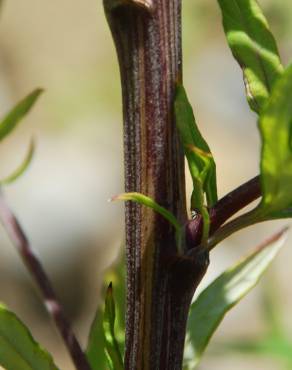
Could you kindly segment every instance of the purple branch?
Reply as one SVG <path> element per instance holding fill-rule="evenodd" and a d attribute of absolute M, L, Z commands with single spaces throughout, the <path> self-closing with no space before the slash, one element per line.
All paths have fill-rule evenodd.
<path fill-rule="evenodd" d="M 90 367 L 84 354 L 73 332 L 70 324 L 64 313 L 63 309 L 57 298 L 50 281 L 43 268 L 40 262 L 33 251 L 25 234 L 18 221 L 11 211 L 0 190 L 0 219 L 12 242 L 15 246 L 34 280 L 42 293 L 47 310 L 57 327 L 59 332 L 62 337 L 74 363 L 77 370 L 90 370 Z"/>
<path fill-rule="evenodd" d="M 261 191 L 259 175 L 252 179 L 248 181 L 229 193 L 218 201 L 215 205 L 210 211 L 211 223 L 211 234 L 213 233 L 231 217 L 239 211 L 261 196 Z"/>
<path fill-rule="evenodd" d="M 239 211 L 261 196 L 260 180 L 258 175 L 229 193 L 218 201 L 210 210 L 210 219 L 211 223 L 210 230 L 210 235 L 214 234 L 217 229 L 222 225 L 231 217 Z M 199 214 L 194 220 L 190 220 L 186 226 L 186 240 L 187 248 L 190 249 L 200 244 L 202 233 L 202 218 Z"/>

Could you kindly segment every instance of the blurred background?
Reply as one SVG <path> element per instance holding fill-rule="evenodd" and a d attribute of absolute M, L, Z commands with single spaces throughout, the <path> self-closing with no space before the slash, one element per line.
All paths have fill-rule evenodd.
<path fill-rule="evenodd" d="M 45 91 L 33 110 L 12 136 L 0 145 L 0 176 L 4 176 L 22 160 L 32 135 L 37 139 L 36 155 L 28 172 L 15 183 L 5 188 L 5 195 L 24 227 L 34 247 L 38 252 L 74 325 L 83 346 L 99 299 L 103 272 L 115 259 L 123 242 L 123 205 L 107 203 L 108 198 L 123 191 L 122 125 L 120 86 L 117 62 L 110 34 L 103 13 L 102 2 L 98 0 L 71 0 L 47 1 L 37 0 L 2 1 L 0 17 L 0 114 L 4 114 L 19 100 L 36 87 L 43 87 Z M 232 57 L 224 37 L 218 4 L 210 0 L 185 0 L 183 17 L 184 71 L 185 84 L 200 127 L 212 150 L 217 162 L 219 191 L 220 197 L 258 173 L 259 157 L 259 138 L 256 126 L 256 116 L 250 112 L 245 98 L 241 71 Z M 263 369 L 267 370 L 292 369 L 292 321 L 291 316 L 292 298 L 290 286 L 292 249 L 290 236 L 285 247 L 259 286 L 237 307 L 229 313 L 217 332 L 201 365 L 200 370 L 242 369 L 246 370 Z M 74 370 L 61 342 L 42 305 L 37 291 L 5 233 L 0 226 L 0 300 L 6 303 L 31 329 L 35 337 L 55 356 L 57 364 L 63 369 Z M 253 227 L 234 235 L 212 253 L 210 270 L 203 282 L 202 288 L 239 258 L 280 227 L 281 221 Z M 277 40 L 284 64 L 288 63 L 292 55 L 292 3 L 288 0 L 260 0 Z M 277 351 L 268 350 L 265 342 L 275 340 L 274 349 L 280 344 L 270 334 L 272 322 L 277 315 L 287 336 L 287 342 Z"/>

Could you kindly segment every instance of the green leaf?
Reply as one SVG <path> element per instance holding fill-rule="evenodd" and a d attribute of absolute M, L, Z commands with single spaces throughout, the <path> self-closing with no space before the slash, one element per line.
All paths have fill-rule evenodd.
<path fill-rule="evenodd" d="M 0 306 L 0 365 L 4 367 L 7 370 L 57 370 L 57 368 L 54 364 L 51 355 L 39 346 L 39 345 L 33 338 L 29 331 L 24 325 L 16 316 L 15 314 L 8 310 L 2 303 Z"/>
<path fill-rule="evenodd" d="M 23 161 L 17 169 L 11 174 L 5 178 L 1 180 L 0 181 L 0 185 L 5 185 L 13 182 L 17 179 L 26 171 L 30 164 L 32 160 L 34 153 L 35 149 L 35 145 L 33 140 L 31 140 L 29 148 L 25 157 Z"/>
<path fill-rule="evenodd" d="M 197 299 L 191 306 L 188 324 L 188 333 L 193 352 L 192 369 L 196 366 L 205 350 L 210 339 L 227 312 L 235 305 L 255 286 L 266 269 L 275 257 L 283 244 L 286 229 L 285 229 L 260 246 L 257 250 L 221 275 L 202 292 Z"/>
<path fill-rule="evenodd" d="M 104 280 L 107 288 L 111 280 L 115 287 L 115 309 L 116 313 L 115 328 L 115 336 L 119 344 L 119 346 L 124 353 L 125 339 L 125 324 L 124 320 L 125 316 L 125 260 L 123 255 L 123 258 L 119 258 L 117 262 L 106 271 Z M 91 327 L 88 343 L 86 351 L 86 355 L 92 369 L 93 370 L 106 370 L 108 369 L 105 351 L 105 340 L 103 326 L 103 311 L 101 307 L 98 307 L 94 320 Z"/>
<path fill-rule="evenodd" d="M 162 216 L 172 224 L 178 233 L 182 232 L 181 231 L 181 226 L 179 222 L 175 216 L 169 211 L 157 203 L 151 198 L 140 193 L 134 192 L 127 192 L 129 193 L 124 193 L 111 198 L 111 201 L 119 200 L 126 201 L 133 201 L 150 208 L 161 215 Z"/>
<path fill-rule="evenodd" d="M 246 92 L 249 105 L 255 112 L 259 113 L 268 99 L 271 90 L 274 83 L 283 71 L 276 43 L 265 18 L 256 0 L 217 0 L 222 12 L 224 29 L 226 34 L 228 43 L 235 58 L 243 70 Z"/>
<path fill-rule="evenodd" d="M 115 289 L 115 309 L 116 313 L 115 328 L 115 335 L 121 349 L 122 353 L 124 353 L 125 343 L 125 306 L 126 288 L 125 290 L 126 276 L 125 265 L 126 263 L 124 253 L 118 259 L 114 265 L 109 268 L 105 275 L 105 283 L 107 288 L 111 281 Z"/>
<path fill-rule="evenodd" d="M 208 206 L 212 206 L 216 203 L 217 199 L 216 168 L 214 160 L 207 143 L 202 136 L 197 126 L 191 105 L 188 100 L 184 87 L 177 83 L 175 98 L 175 109 L 176 123 L 180 137 L 188 163 L 194 187 L 193 198 L 194 202 L 193 207 L 198 209 L 202 208 L 204 202 L 203 193 L 205 192 L 206 194 Z"/>
<path fill-rule="evenodd" d="M 99 307 L 96 312 L 94 320 L 91 326 L 89 338 L 86 351 L 86 356 L 90 365 L 92 370 L 106 370 L 108 369 L 107 365 L 107 361 L 105 351 L 105 340 L 103 332 L 103 313 L 101 308 Z"/>
<path fill-rule="evenodd" d="M 0 123 L 0 141 L 1 141 L 10 134 L 20 121 L 31 109 L 42 92 L 44 90 L 40 89 L 36 89 L 30 94 L 25 98 L 18 103 L 4 118 Z"/>
<path fill-rule="evenodd" d="M 105 302 L 105 307 L 103 319 L 103 326 L 105 339 L 105 343 L 106 353 L 109 364 L 111 370 L 124 370 L 123 362 L 119 347 L 118 342 L 115 335 L 115 304 L 113 296 L 112 284 L 110 282 L 107 292 Z"/>
<path fill-rule="evenodd" d="M 292 176 L 292 106 L 291 102 L 292 90 L 292 64 L 285 71 L 275 84 L 268 102 L 260 116 L 259 125 L 262 141 L 261 166 L 261 176 L 262 200 L 259 206 L 260 211 L 265 215 L 272 216 L 280 212 L 284 212 L 285 209 L 292 206 L 292 194 L 291 190 Z"/>

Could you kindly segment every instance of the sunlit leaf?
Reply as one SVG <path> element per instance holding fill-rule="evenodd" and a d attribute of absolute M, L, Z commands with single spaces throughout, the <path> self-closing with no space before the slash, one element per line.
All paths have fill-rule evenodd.
<path fill-rule="evenodd" d="M 5 185 L 13 182 L 17 179 L 26 171 L 30 164 L 34 155 L 35 145 L 33 140 L 31 140 L 30 145 L 28 149 L 27 153 L 23 161 L 17 169 L 12 173 L 8 176 L 1 180 L 0 181 L 0 185 Z"/>
<path fill-rule="evenodd" d="M 20 121 L 31 109 L 42 92 L 44 90 L 40 89 L 36 89 L 30 94 L 25 98 L 18 103 L 0 122 L 0 141 L 10 134 Z"/>
<path fill-rule="evenodd" d="M 275 257 L 283 244 L 286 234 L 286 229 L 273 236 L 250 255 L 222 274 L 201 293 L 191 307 L 188 324 L 188 334 L 193 353 L 193 357 L 192 364 L 188 367 L 193 369 L 198 363 L 207 346 L 210 339 L 227 312 L 235 305 L 255 286 L 266 269 Z"/>
<path fill-rule="evenodd" d="M 4 367 L 7 370 L 57 370 L 57 368 L 54 364 L 51 355 L 39 346 L 39 344 L 34 340 L 29 331 L 24 325 L 16 316 L 15 314 L 10 311 L 4 306 L 0 304 L 0 365 Z"/>
<path fill-rule="evenodd" d="M 292 66 L 291 64 L 275 84 L 268 102 L 260 115 L 259 124 L 262 140 L 261 173 L 262 200 L 259 207 L 262 213 L 273 216 L 280 212 L 285 212 L 284 210 L 292 206 L 292 193 L 291 189 L 292 179 L 292 106 L 291 102 L 292 90 Z"/>
<path fill-rule="evenodd" d="M 103 325 L 105 340 L 105 345 L 107 358 L 110 366 L 111 370 L 124 370 L 123 362 L 119 347 L 118 342 L 115 335 L 115 304 L 113 296 L 112 284 L 110 284 L 107 291 L 105 302 L 105 306 L 103 318 Z"/>
<path fill-rule="evenodd" d="M 191 105 L 188 100 L 184 87 L 177 83 L 175 101 L 175 109 L 176 123 L 181 141 L 183 145 L 185 154 L 187 159 L 194 187 L 194 195 L 202 199 L 195 198 L 193 206 L 200 209 L 204 203 L 203 194 L 205 191 L 208 205 L 212 206 L 217 200 L 216 169 L 215 163 L 209 147 L 207 143 L 202 136 L 197 126 Z"/>
<path fill-rule="evenodd" d="M 243 70 L 245 84 L 247 97 L 250 107 L 256 112 L 260 112 L 268 98 L 274 83 L 283 71 L 276 43 L 265 18 L 256 0 L 217 0 L 222 12 L 224 29 L 226 34 L 228 43 L 235 58 Z"/>

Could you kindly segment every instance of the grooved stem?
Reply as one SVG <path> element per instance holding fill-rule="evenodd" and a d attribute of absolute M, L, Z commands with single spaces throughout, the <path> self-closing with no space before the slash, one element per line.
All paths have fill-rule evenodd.
<path fill-rule="evenodd" d="M 140 192 L 150 197 L 173 213 L 181 223 L 186 223 L 185 187 L 183 151 L 179 142 L 174 120 L 173 105 L 175 82 L 181 79 L 181 0 L 104 0 L 106 14 L 116 46 L 120 67 L 123 98 L 125 165 L 125 186 L 127 192 Z M 208 264 L 208 255 L 199 251 L 186 256 L 178 257 L 174 230 L 161 216 L 146 208 L 127 201 L 126 206 L 127 305 L 126 324 L 126 342 L 125 369 L 181 370 L 187 315 L 193 292 L 204 274 Z"/>

